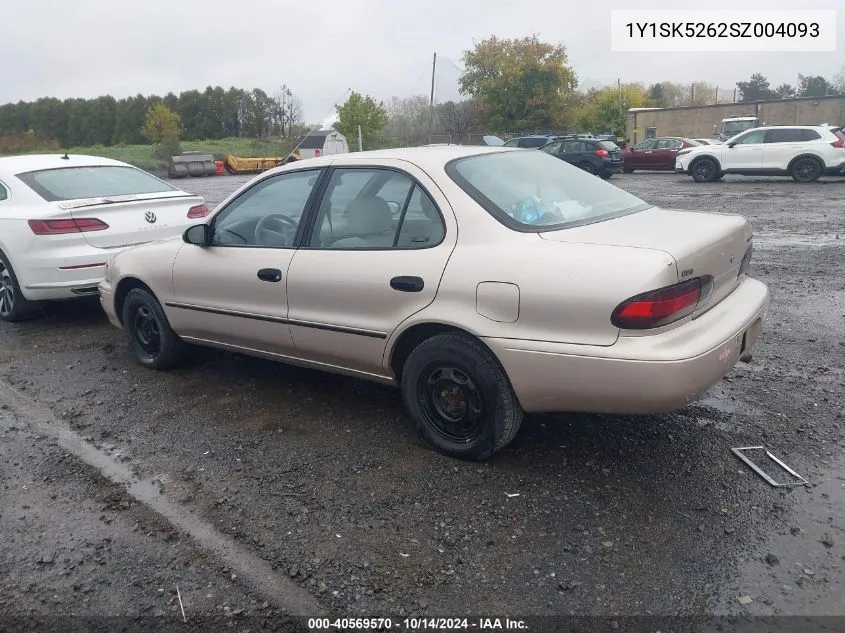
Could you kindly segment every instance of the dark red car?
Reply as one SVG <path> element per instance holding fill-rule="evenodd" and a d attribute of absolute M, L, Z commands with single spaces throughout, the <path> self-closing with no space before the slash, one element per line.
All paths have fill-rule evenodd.
<path fill-rule="evenodd" d="M 698 146 L 702 144 L 692 139 L 681 137 L 658 137 L 645 140 L 632 147 L 625 149 L 622 153 L 624 164 L 623 171 L 630 174 L 635 170 L 649 170 L 674 171 L 675 165 L 675 157 L 680 149 Z"/>

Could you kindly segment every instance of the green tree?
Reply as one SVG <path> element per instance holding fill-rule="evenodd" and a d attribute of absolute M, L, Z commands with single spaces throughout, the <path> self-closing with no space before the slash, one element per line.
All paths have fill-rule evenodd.
<path fill-rule="evenodd" d="M 358 129 L 360 125 L 364 149 L 370 149 L 375 147 L 377 136 L 386 126 L 388 122 L 388 116 L 383 104 L 377 103 L 371 96 L 364 96 L 354 91 L 344 104 L 338 108 L 338 120 L 334 127 L 346 137 L 350 146 L 357 146 Z"/>
<path fill-rule="evenodd" d="M 777 98 L 785 99 L 786 98 L 791 98 L 796 96 L 796 89 L 791 85 L 787 83 L 782 83 L 775 88 L 773 92 Z"/>
<path fill-rule="evenodd" d="M 656 83 L 648 87 L 648 95 L 649 107 L 665 107 L 669 105 L 665 95 L 664 86 L 662 83 Z"/>
<path fill-rule="evenodd" d="M 799 79 L 798 96 L 803 97 L 817 97 L 835 95 L 839 94 L 836 88 L 831 82 L 821 76 L 814 76 L 812 75 L 806 76 L 799 74 L 798 79 Z"/>
<path fill-rule="evenodd" d="M 180 133 L 180 117 L 162 103 L 156 103 L 148 108 L 142 133 L 156 146 L 158 156 L 165 157 L 178 153 Z"/>
<path fill-rule="evenodd" d="M 475 43 L 474 48 L 463 55 L 465 70 L 459 80 L 461 93 L 470 96 L 483 104 L 489 118 L 488 123 L 491 128 L 498 131 L 548 130 L 565 126 L 568 104 L 577 83 L 576 75 L 569 64 L 565 45 L 540 42 L 536 34 L 522 39 L 500 39 L 495 36 Z"/>
<path fill-rule="evenodd" d="M 740 82 L 736 84 L 741 94 L 740 101 L 755 101 L 778 98 L 770 86 L 768 79 L 763 75 L 759 73 L 755 73 L 750 77 L 748 81 Z"/>

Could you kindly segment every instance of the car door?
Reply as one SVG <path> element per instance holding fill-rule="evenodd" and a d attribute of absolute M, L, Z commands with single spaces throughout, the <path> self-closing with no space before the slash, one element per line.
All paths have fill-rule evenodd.
<path fill-rule="evenodd" d="M 261 179 L 226 204 L 211 220 L 211 244 L 206 246 L 186 244 L 180 249 L 173 266 L 174 299 L 168 303 L 168 315 L 175 331 L 185 337 L 283 355 L 290 354 L 293 348 L 287 317 L 288 313 L 286 278 L 294 252 L 299 226 L 322 170 L 312 168 L 280 173 Z"/>
<path fill-rule="evenodd" d="M 377 165 L 333 168 L 307 243 L 294 255 L 288 274 L 287 286 L 291 332 L 297 355 L 304 359 L 369 374 L 384 375 L 384 355 L 387 338 L 403 321 L 433 302 L 444 269 L 456 242 L 457 226 L 451 207 L 434 182 L 420 169 L 404 161 L 384 160 Z"/>
<path fill-rule="evenodd" d="M 653 168 L 663 170 L 674 169 L 675 160 L 677 153 L 684 143 L 676 139 L 666 138 L 658 141 L 652 154 Z"/>
<path fill-rule="evenodd" d="M 725 144 L 721 157 L 722 169 L 739 171 L 750 170 L 758 170 L 763 168 L 763 158 L 765 130 L 751 130 L 737 137 L 729 143 Z"/>
<path fill-rule="evenodd" d="M 808 149 L 810 139 L 814 137 L 818 139 L 819 135 L 812 130 L 801 128 L 773 128 L 766 131 L 764 141 L 762 164 L 764 168 L 774 170 L 786 170 L 793 158 Z"/>
<path fill-rule="evenodd" d="M 655 146 L 657 141 L 654 139 L 647 139 L 632 147 L 630 151 L 625 154 L 624 159 L 626 167 L 637 168 L 642 168 L 648 165 Z"/>

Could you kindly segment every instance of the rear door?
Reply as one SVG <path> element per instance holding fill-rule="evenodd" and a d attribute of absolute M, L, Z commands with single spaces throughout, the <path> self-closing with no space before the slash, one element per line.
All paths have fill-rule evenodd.
<path fill-rule="evenodd" d="M 291 333 L 297 354 L 304 359 L 378 375 L 384 375 L 383 361 L 387 337 L 405 320 L 434 301 L 444 269 L 456 242 L 457 226 L 451 207 L 434 182 L 421 169 L 404 161 L 384 160 L 377 165 L 333 168 L 310 238 L 293 256 L 287 281 Z"/>
<path fill-rule="evenodd" d="M 806 150 L 810 149 L 811 140 L 817 140 L 822 137 L 814 130 L 803 128 L 784 128 L 769 129 L 765 132 L 762 163 L 766 169 L 786 170 L 793 158 Z"/>
<path fill-rule="evenodd" d="M 625 165 L 632 168 L 642 168 L 649 164 L 650 159 L 657 141 L 654 139 L 647 139 L 632 147 L 630 151 L 625 154 Z"/>
<path fill-rule="evenodd" d="M 667 169 L 674 169 L 676 155 L 684 143 L 675 139 L 668 138 L 666 139 L 660 139 L 657 143 L 652 155 L 652 166 L 656 169 L 666 170 Z"/>

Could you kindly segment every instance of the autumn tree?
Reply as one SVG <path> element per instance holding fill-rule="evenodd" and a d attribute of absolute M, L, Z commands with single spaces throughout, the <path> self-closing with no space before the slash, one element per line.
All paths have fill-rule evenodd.
<path fill-rule="evenodd" d="M 619 136 L 624 136 L 627 125 L 627 112 L 629 108 L 645 107 L 649 101 L 650 93 L 640 84 L 632 83 L 609 87 L 599 90 L 595 90 L 588 93 L 587 98 L 575 112 L 575 123 L 578 130 L 602 133 L 609 132 Z"/>
<path fill-rule="evenodd" d="M 490 128 L 499 131 L 548 130 L 565 127 L 568 102 L 576 86 L 576 76 L 569 64 L 565 45 L 541 42 L 536 35 L 519 39 L 500 39 L 495 36 L 475 43 L 474 48 L 464 53 L 463 58 L 465 69 L 459 81 L 460 92 L 482 102 L 488 114 Z"/>
<path fill-rule="evenodd" d="M 368 149 L 375 146 L 378 134 L 387 126 L 388 116 L 383 104 L 376 102 L 371 96 L 364 96 L 357 92 L 353 92 L 344 104 L 338 107 L 338 120 L 334 127 L 347 138 L 350 146 L 357 145 L 358 129 L 360 125 L 364 148 Z"/>
<path fill-rule="evenodd" d="M 163 158 L 179 153 L 180 121 L 179 116 L 162 103 L 155 103 L 148 109 L 142 134 L 156 147 L 156 154 Z"/>

